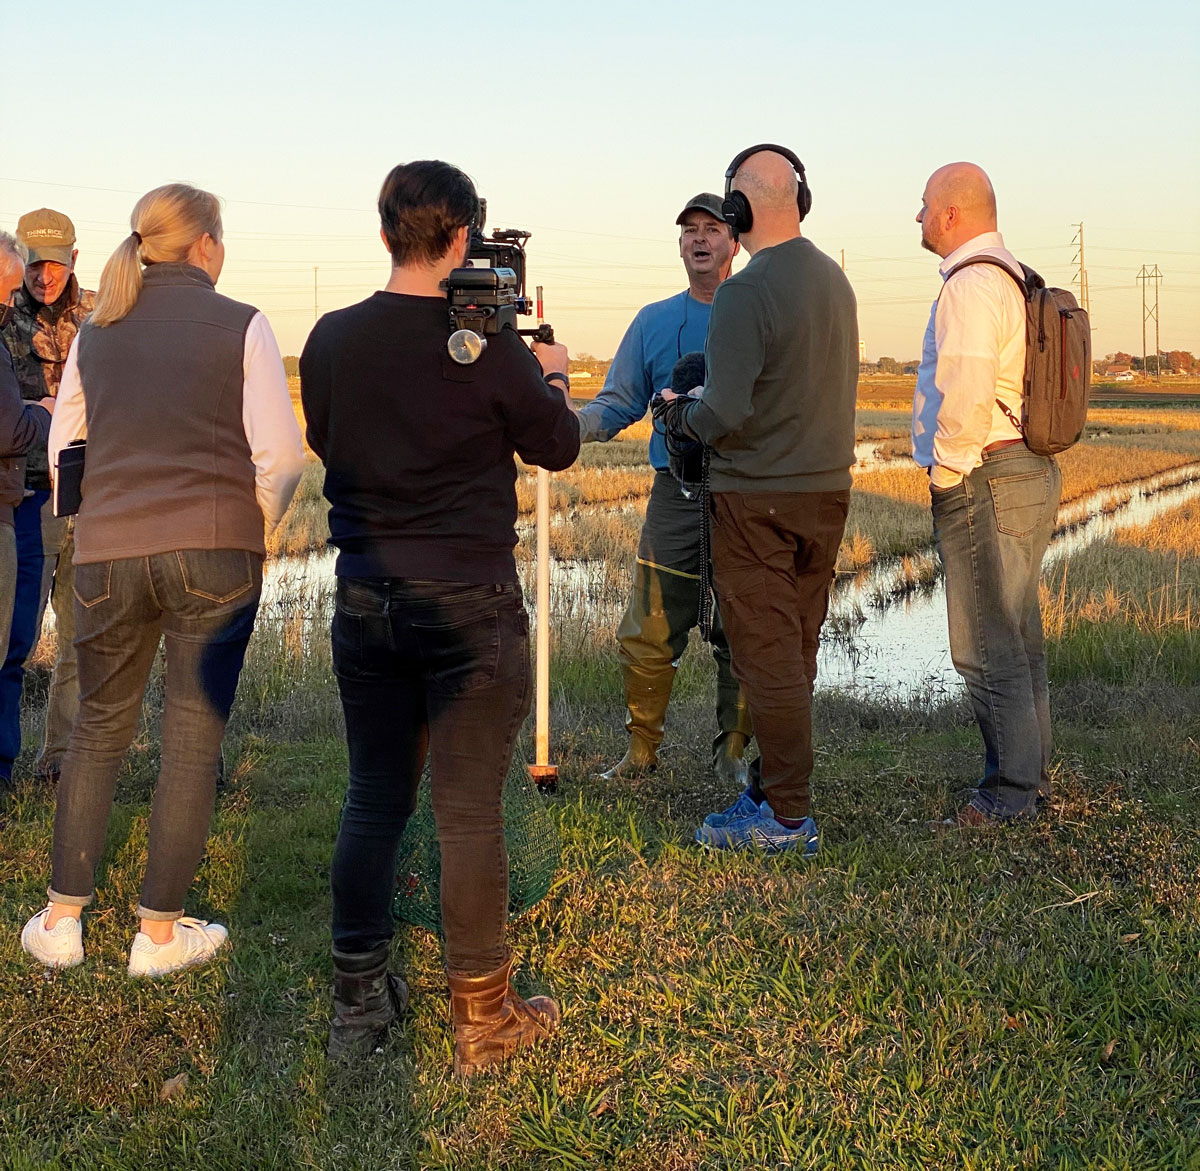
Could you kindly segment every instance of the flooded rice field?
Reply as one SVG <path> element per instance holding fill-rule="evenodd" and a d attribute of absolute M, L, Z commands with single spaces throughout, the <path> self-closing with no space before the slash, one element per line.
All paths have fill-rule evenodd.
<path fill-rule="evenodd" d="M 950 660 L 944 596 L 932 547 L 903 558 L 890 558 L 862 574 L 842 576 L 836 583 L 822 645 L 818 687 L 844 689 L 863 694 L 904 697 L 955 694 L 962 686 Z M 1107 488 L 1063 506 L 1046 561 L 1049 565 L 1105 538 L 1145 523 L 1200 495 L 1200 464 L 1195 462 L 1142 480 Z M 609 647 L 626 601 L 632 557 L 627 561 L 556 561 L 552 564 L 551 607 L 557 641 L 567 653 L 584 653 L 589 646 Z M 324 627 L 333 586 L 334 552 L 327 551 L 304 556 L 274 558 L 265 567 L 263 613 L 288 623 L 320 615 L 322 622 L 309 628 L 302 637 L 327 637 Z M 523 566 L 523 583 L 532 615 L 534 588 L 532 561 Z M 533 541 L 532 526 L 522 526 L 521 539 Z M 635 505 L 606 506 L 612 512 Z"/>
<path fill-rule="evenodd" d="M 963 687 L 950 659 L 944 589 L 940 581 L 911 587 L 905 567 L 891 563 L 840 582 L 831 601 L 819 665 L 818 689 L 834 687 L 868 694 L 907 697 L 918 695 L 943 695 L 959 691 Z M 1200 495 L 1200 464 L 1190 464 L 1136 482 L 1107 488 L 1065 505 L 1060 511 L 1057 530 L 1043 563 L 1048 566 L 1121 531 L 1143 525 Z M 931 549 L 924 554 L 932 567 L 937 559 Z"/>

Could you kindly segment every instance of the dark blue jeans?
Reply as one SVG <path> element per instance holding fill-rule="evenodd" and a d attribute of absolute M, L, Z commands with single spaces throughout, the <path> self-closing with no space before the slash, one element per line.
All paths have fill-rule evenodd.
<path fill-rule="evenodd" d="M 177 919 L 206 844 L 213 809 L 220 747 L 255 618 L 262 584 L 262 556 L 241 550 L 184 550 L 75 566 L 76 638 L 81 704 L 63 762 L 56 809 L 51 899 L 84 906 L 93 898 L 94 872 L 102 849 L 119 769 L 134 735 L 146 686 L 161 637 L 165 640 L 166 676 L 160 771 L 149 824 L 148 862 L 137 913 L 145 919 Z"/>
<path fill-rule="evenodd" d="M 1039 797 L 1049 797 L 1050 708 L 1038 590 L 1043 556 L 1051 537 L 1061 493 L 1061 476 L 1055 461 L 1016 445 L 985 456 L 982 464 L 951 489 L 931 489 L 934 536 L 944 568 L 952 661 L 964 680 L 985 743 L 985 771 L 971 802 L 983 811 L 1002 818 L 1033 814 Z"/>
<path fill-rule="evenodd" d="M 508 901 L 508 868 L 501 800 L 517 733 L 530 708 L 528 621 L 517 585 L 338 578 L 332 630 L 333 660 L 346 721 L 350 774 L 332 866 L 333 944 L 342 953 L 365 953 L 390 940 L 395 930 L 391 914 L 399 840 L 416 803 L 418 786 L 427 753 L 430 759 L 432 801 L 441 852 L 441 902 L 447 969 L 456 974 L 479 974 L 497 969 L 507 957 L 504 940 Z"/>
<path fill-rule="evenodd" d="M 41 519 L 42 506 L 48 498 L 48 492 L 40 491 L 28 497 L 13 511 L 17 556 L 13 611 L 0 619 L 11 622 L 7 650 L 0 672 L 0 780 L 9 780 L 21 746 L 20 709 L 25 662 L 36 646 L 40 632 L 38 621 L 41 616 L 40 596 L 44 560 Z"/>

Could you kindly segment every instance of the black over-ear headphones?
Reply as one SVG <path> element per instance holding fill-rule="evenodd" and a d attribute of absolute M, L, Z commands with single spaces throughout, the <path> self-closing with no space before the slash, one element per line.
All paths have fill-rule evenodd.
<path fill-rule="evenodd" d="M 780 145 L 765 143 L 747 148 L 736 155 L 725 172 L 725 188 L 722 209 L 722 217 L 730 226 L 735 239 L 742 233 L 749 230 L 753 223 L 753 212 L 749 201 L 743 192 L 732 189 L 732 182 L 743 162 L 752 155 L 764 151 L 769 151 L 781 155 L 793 166 L 798 178 L 797 205 L 801 222 L 811 209 L 812 195 L 806 181 L 804 165 L 794 152 Z"/>

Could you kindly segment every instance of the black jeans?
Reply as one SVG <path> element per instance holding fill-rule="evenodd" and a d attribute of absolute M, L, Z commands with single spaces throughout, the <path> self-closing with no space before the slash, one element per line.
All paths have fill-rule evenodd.
<path fill-rule="evenodd" d="M 213 808 L 220 747 L 255 618 L 262 584 L 262 556 L 245 551 L 196 549 L 75 566 L 76 636 L 81 705 L 63 762 L 55 818 L 51 899 L 82 906 L 92 900 L 95 867 L 102 850 L 119 768 L 134 735 L 147 682 L 162 636 L 166 650 L 166 686 L 162 725 L 161 765 L 149 825 L 148 861 L 137 914 L 146 919 L 177 919 L 206 843 Z"/>
<path fill-rule="evenodd" d="M 441 902 L 447 970 L 460 975 L 492 971 L 504 962 L 508 893 L 508 868 L 501 799 L 517 733 L 530 708 L 528 619 L 517 586 L 387 579 L 338 578 L 332 632 L 333 660 L 346 721 L 350 774 L 332 866 L 333 945 L 343 953 L 364 953 L 391 939 L 394 929 L 390 909 L 396 881 L 397 847 L 412 810 L 427 753 L 430 759 L 432 801 L 441 852 Z"/>

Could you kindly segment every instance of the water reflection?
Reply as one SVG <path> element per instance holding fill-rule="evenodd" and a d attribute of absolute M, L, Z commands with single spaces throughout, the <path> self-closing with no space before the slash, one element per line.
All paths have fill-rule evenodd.
<path fill-rule="evenodd" d="M 886 566 L 840 584 L 831 601 L 827 637 L 823 638 L 819 666 L 818 687 L 903 697 L 953 694 L 962 690 L 961 681 L 950 660 L 945 596 L 941 581 L 916 591 L 907 589 L 896 566 Z M 1134 483 L 1104 489 L 1066 505 L 1059 511 L 1058 528 L 1043 563 L 1048 567 L 1100 540 L 1147 523 L 1200 495 L 1200 464 L 1191 464 Z"/>
<path fill-rule="evenodd" d="M 958 694 L 962 685 L 950 661 L 944 592 L 937 578 L 936 556 L 927 550 L 917 552 L 904 561 L 891 561 L 836 584 L 821 650 L 818 688 L 845 688 L 862 694 L 898 696 Z M 1050 565 L 1104 538 L 1147 522 L 1200 495 L 1200 464 L 1191 464 L 1139 481 L 1099 491 L 1062 507 L 1046 563 Z M 584 645 L 599 632 L 614 632 L 626 602 L 631 564 L 605 561 L 555 561 L 551 568 L 551 606 L 560 640 L 569 645 Z M 328 551 L 304 556 L 272 558 L 264 569 L 263 610 L 287 621 L 306 614 L 328 618 L 335 554 Z M 522 581 L 532 616 L 534 591 L 533 562 L 522 565 Z M 532 526 L 523 526 L 522 539 L 533 541 Z M 309 633 L 327 637 L 323 623 Z"/>

